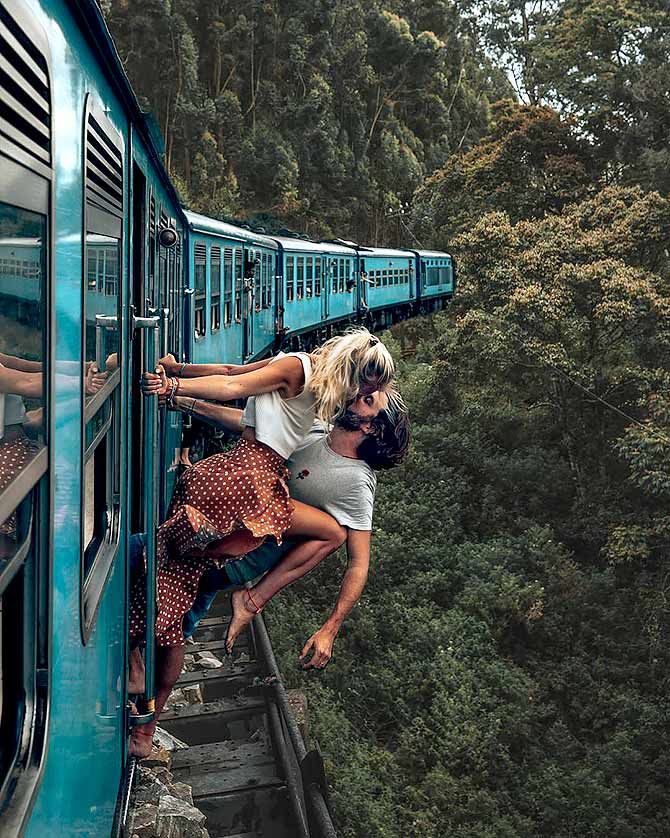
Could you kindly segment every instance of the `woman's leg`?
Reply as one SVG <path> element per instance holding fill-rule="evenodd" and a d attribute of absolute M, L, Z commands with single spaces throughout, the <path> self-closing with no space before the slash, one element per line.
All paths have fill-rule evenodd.
<path fill-rule="evenodd" d="M 284 533 L 285 537 L 302 539 L 300 543 L 291 551 L 251 589 L 232 592 L 231 596 L 232 616 L 226 640 L 226 651 L 231 652 L 236 638 L 257 612 L 278 592 L 310 571 L 325 558 L 340 547 L 346 541 L 346 530 L 342 527 L 327 513 L 297 501 L 293 501 L 295 508 L 289 529 Z"/>
<path fill-rule="evenodd" d="M 156 684 L 155 707 L 155 721 L 134 728 L 130 738 L 129 751 L 131 755 L 141 758 L 147 757 L 151 752 L 154 732 L 162 710 L 170 694 L 182 671 L 185 651 L 185 647 L 181 645 L 169 647 L 157 647 L 156 654 Z"/>

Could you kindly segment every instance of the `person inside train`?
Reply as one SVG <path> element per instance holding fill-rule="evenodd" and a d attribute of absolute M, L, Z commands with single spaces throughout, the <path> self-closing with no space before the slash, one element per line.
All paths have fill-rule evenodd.
<path fill-rule="evenodd" d="M 41 361 L 27 360 L 18 356 L 0 352 L 0 494 L 4 491 L 37 455 L 42 447 L 43 415 L 43 365 Z M 0 526 L 0 559 L 14 552 L 17 535 L 17 517 L 14 511 Z M 97 367 L 86 365 L 84 372 L 85 392 L 93 394 L 103 386 L 105 380 L 99 376 Z M 79 394 L 79 377 L 72 374 L 77 365 L 69 365 L 66 372 L 57 369 L 57 374 L 64 377 L 71 383 L 73 393 Z"/>
<path fill-rule="evenodd" d="M 342 415 L 338 416 L 329 430 L 318 420 L 287 462 L 290 471 L 289 490 L 292 498 L 329 513 L 347 532 L 348 564 L 334 608 L 326 621 L 305 643 L 300 656 L 300 665 L 304 670 L 323 669 L 331 659 L 335 639 L 345 618 L 358 601 L 366 584 L 369 566 L 373 509 L 377 470 L 393 468 L 404 460 L 409 446 L 409 418 L 401 403 L 396 410 L 380 409 L 384 401 L 380 393 L 365 395 L 359 394 Z M 193 606 L 183 619 L 183 634 L 189 638 L 208 611 L 219 590 L 241 587 L 264 574 L 265 591 L 257 584 L 254 599 L 264 599 L 262 608 L 284 585 L 286 575 L 282 560 L 294 545 L 289 537 L 280 546 L 269 540 L 249 554 L 218 569 L 210 569 L 203 574 Z M 178 396 L 173 402 L 172 409 L 195 416 L 202 422 L 237 433 L 242 431 L 242 410 Z M 133 563 L 140 564 L 144 540 L 144 535 L 135 535 L 130 538 Z M 135 692 L 143 690 L 143 668 L 137 660 Z M 313 568 L 309 564 L 301 568 L 300 577 Z"/>
<path fill-rule="evenodd" d="M 287 567 L 301 567 L 306 563 L 316 564 L 346 541 L 346 532 L 329 514 L 289 498 L 286 462 L 317 418 L 328 423 L 360 394 L 391 390 L 395 364 L 383 344 L 365 329 L 355 329 L 331 339 L 311 353 L 280 354 L 264 367 L 236 375 L 205 375 L 197 378 L 167 377 L 163 368 L 143 374 L 142 387 L 145 396 L 207 398 L 223 402 L 249 397 L 242 419 L 245 429 L 233 451 L 215 455 L 186 470 L 177 483 L 166 521 L 159 527 L 157 537 L 157 610 L 156 625 L 157 659 L 156 719 L 181 671 L 184 652 L 182 626 L 183 616 L 192 606 L 203 571 L 250 552 L 271 535 L 280 544 L 285 534 L 300 540 L 287 555 Z M 232 616 L 224 645 L 229 653 L 238 634 L 260 609 L 252 591 L 245 589 L 232 593 Z M 133 590 L 130 615 L 131 645 L 136 646 L 143 634 L 145 621 L 144 586 L 138 583 Z M 141 757 L 150 752 L 155 723 L 134 727 L 130 753 Z"/>

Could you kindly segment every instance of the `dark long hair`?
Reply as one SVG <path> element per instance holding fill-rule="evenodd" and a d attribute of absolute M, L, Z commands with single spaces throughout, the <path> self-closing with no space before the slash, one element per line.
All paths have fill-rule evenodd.
<path fill-rule="evenodd" d="M 410 443 L 410 423 L 408 413 L 404 408 L 390 412 L 384 409 L 380 412 L 373 422 L 374 433 L 368 435 L 361 443 L 358 448 L 358 456 L 367 462 L 369 466 L 375 470 L 382 470 L 389 469 L 401 464 L 407 456 Z"/>

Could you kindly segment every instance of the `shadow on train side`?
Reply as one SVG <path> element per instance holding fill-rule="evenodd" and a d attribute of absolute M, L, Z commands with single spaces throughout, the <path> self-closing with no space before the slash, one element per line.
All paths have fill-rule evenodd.
<path fill-rule="evenodd" d="M 153 531 L 164 513 L 173 487 L 182 432 L 181 417 L 142 403 L 138 383 L 141 371 L 169 350 L 180 360 L 242 362 L 265 355 L 282 346 L 308 348 L 352 321 L 377 328 L 418 312 L 439 309 L 455 290 L 454 262 L 448 253 L 363 247 L 351 242 L 318 242 L 265 235 L 184 211 L 162 162 L 163 151 L 152 122 L 139 108 L 97 4 L 90 0 L 0 0 L 0 515 L 0 819 L 2 835 L 51 836 L 108 836 L 121 826 L 128 761 L 127 655 L 128 534 Z"/>

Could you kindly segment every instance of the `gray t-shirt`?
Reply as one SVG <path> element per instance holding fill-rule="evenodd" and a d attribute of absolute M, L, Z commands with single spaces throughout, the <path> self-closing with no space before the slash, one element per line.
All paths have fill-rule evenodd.
<path fill-rule="evenodd" d="M 287 463 L 290 470 L 289 490 L 291 497 L 306 504 L 322 509 L 332 515 L 340 525 L 357 530 L 371 530 L 376 480 L 375 473 L 364 460 L 347 458 L 336 453 L 328 446 L 326 428 L 316 421 L 311 431 L 300 444 Z"/>

